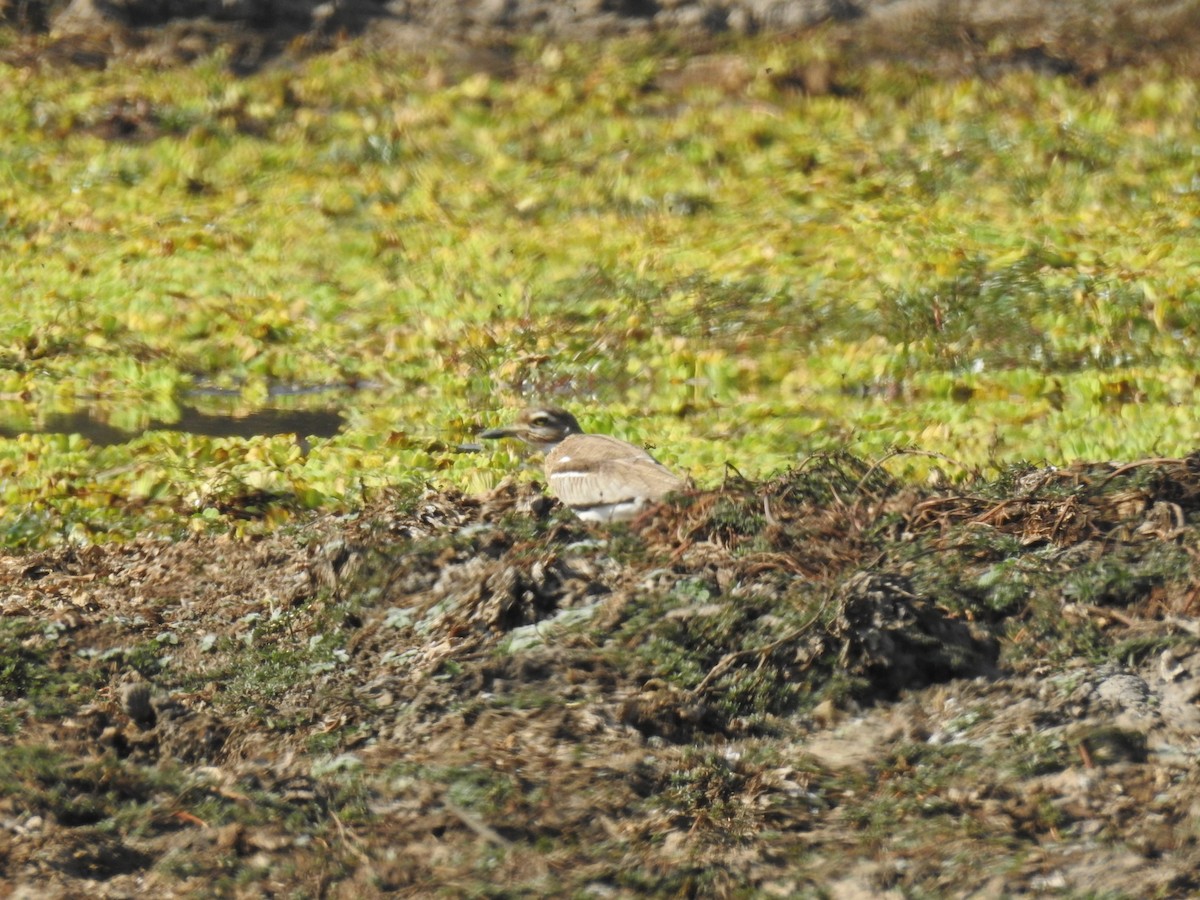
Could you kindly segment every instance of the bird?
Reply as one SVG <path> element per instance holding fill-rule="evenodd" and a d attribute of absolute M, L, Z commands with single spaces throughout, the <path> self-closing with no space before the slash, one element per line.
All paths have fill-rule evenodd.
<path fill-rule="evenodd" d="M 605 523 L 630 520 L 644 508 L 683 488 L 685 481 L 653 458 L 645 449 L 606 434 L 585 433 L 574 416 L 565 409 L 550 406 L 525 409 L 513 424 L 483 431 L 480 436 L 485 439 L 517 438 L 545 454 L 544 471 L 552 494 L 584 521 Z"/>

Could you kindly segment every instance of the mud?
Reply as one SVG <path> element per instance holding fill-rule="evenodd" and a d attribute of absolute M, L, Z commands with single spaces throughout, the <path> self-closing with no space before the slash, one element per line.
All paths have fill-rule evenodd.
<path fill-rule="evenodd" d="M 804 41 L 817 29 L 837 65 L 795 75 L 798 84 L 819 93 L 838 88 L 839 68 L 852 68 L 878 59 L 911 64 L 943 77 L 992 77 L 1015 68 L 1090 81 L 1113 69 L 1164 63 L 1180 71 L 1196 72 L 1200 8 L 1194 0 L 1147 0 L 1100 4 L 1084 0 L 1048 4 L 1022 0 L 634 0 L 565 3 L 558 0 L 350 0 L 333 4 L 324 0 L 69 0 L 31 0 L 0 6 L 0 21 L 21 36 L 3 49 L 0 60 L 19 66 L 68 65 L 103 68 L 115 59 L 153 67 L 186 64 L 220 49 L 234 72 L 246 73 L 359 41 L 366 50 L 391 56 L 442 57 L 445 76 L 451 79 L 480 71 L 507 78 L 516 70 L 520 44 L 531 40 L 592 43 L 616 37 L 645 40 L 648 52 L 689 57 L 730 49 L 742 35 L 766 34 Z M 135 112 L 117 124 L 143 137 L 145 124 Z"/>

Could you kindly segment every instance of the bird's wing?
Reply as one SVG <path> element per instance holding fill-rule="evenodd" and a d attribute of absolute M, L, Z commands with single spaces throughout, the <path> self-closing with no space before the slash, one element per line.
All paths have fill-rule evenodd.
<path fill-rule="evenodd" d="M 642 447 L 609 435 L 608 434 L 570 434 L 560 442 L 545 456 L 548 466 L 557 460 L 565 461 L 569 459 L 580 460 L 602 458 L 628 460 L 645 459 L 653 461 L 653 457 Z"/>
<path fill-rule="evenodd" d="M 647 455 L 630 459 L 609 459 L 569 461 L 548 474 L 550 491 L 563 503 L 572 507 L 586 507 L 640 500 L 655 502 L 667 494 L 683 487 L 683 480 Z"/>

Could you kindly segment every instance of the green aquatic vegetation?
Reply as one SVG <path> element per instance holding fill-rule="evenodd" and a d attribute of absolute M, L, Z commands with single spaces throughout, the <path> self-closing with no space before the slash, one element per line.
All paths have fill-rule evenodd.
<path fill-rule="evenodd" d="M 729 46 L 747 72 L 743 87 L 675 85 L 670 61 L 634 41 L 594 49 L 529 42 L 506 80 L 479 73 L 455 81 L 436 55 L 396 61 L 352 42 L 336 52 L 238 79 L 215 58 L 159 73 L 116 62 L 104 72 L 1 67 L 0 78 L 24 88 L 0 97 L 0 392 L 33 431 L 46 410 L 90 409 L 116 425 L 157 419 L 199 385 L 235 390 L 251 408 L 268 404 L 275 384 L 370 386 L 346 396 L 347 429 L 303 456 L 283 438 L 243 442 L 155 435 L 110 452 L 45 437 L 0 441 L 7 544 L 106 538 L 172 522 L 198 528 L 353 502 L 373 486 L 424 479 L 481 491 L 519 463 L 515 451 L 455 452 L 497 409 L 544 397 L 580 407 L 587 426 L 655 444 L 670 463 L 711 484 L 729 460 L 748 476 L 765 476 L 813 452 L 847 447 L 871 459 L 896 446 L 940 452 L 971 466 L 1184 454 L 1195 444 L 1197 227 L 1192 207 L 1195 84 L 1166 70 L 1111 72 L 1090 86 L 1028 72 L 933 83 L 895 64 L 862 67 L 839 94 L 804 96 L 782 75 L 835 48 L 762 39 Z M 922 477 L 931 459 L 904 455 L 887 464 L 894 475 Z"/>

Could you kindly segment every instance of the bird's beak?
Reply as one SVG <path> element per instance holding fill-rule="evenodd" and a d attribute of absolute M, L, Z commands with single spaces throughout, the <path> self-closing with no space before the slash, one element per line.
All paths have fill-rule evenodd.
<path fill-rule="evenodd" d="M 480 433 L 480 437 L 484 439 L 498 439 L 512 437 L 516 437 L 517 433 L 514 426 L 503 426 L 486 430 Z"/>

